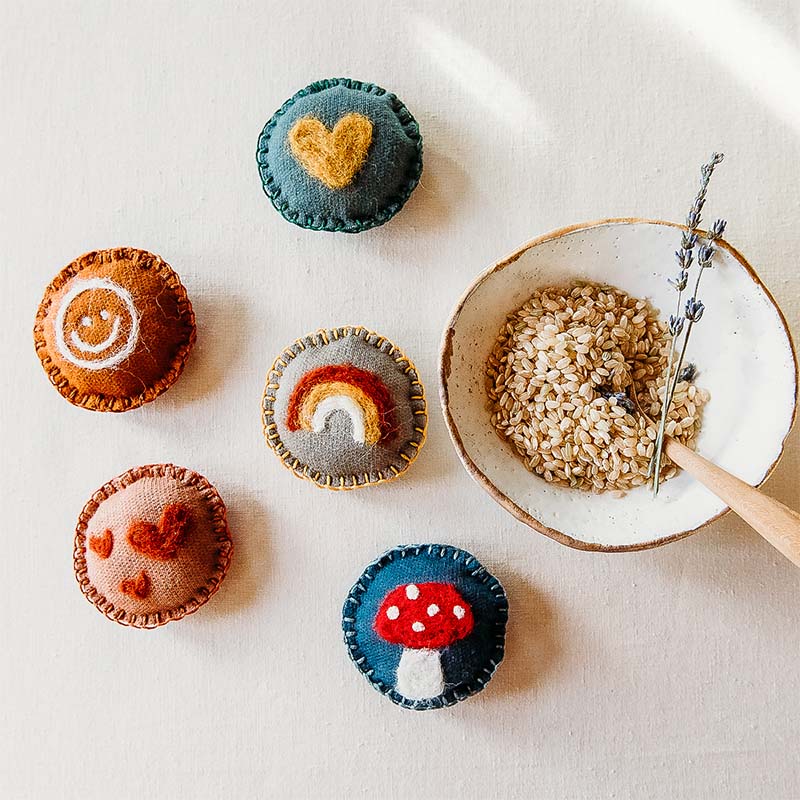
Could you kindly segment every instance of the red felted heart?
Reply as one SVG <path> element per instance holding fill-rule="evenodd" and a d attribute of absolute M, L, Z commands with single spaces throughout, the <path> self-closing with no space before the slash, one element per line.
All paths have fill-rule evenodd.
<path fill-rule="evenodd" d="M 132 548 L 139 553 L 158 560 L 167 560 L 176 558 L 178 554 L 178 548 L 185 543 L 193 522 L 191 512 L 188 507 L 178 504 L 172 504 L 165 507 L 160 518 L 158 525 L 140 520 L 132 522 L 128 530 L 127 539 Z"/>
<path fill-rule="evenodd" d="M 89 537 L 89 548 L 102 559 L 107 559 L 111 554 L 113 547 L 113 535 L 110 529 L 106 529 L 103 534 Z"/>
<path fill-rule="evenodd" d="M 142 571 L 135 579 L 124 579 L 120 584 L 119 588 L 122 593 L 138 599 L 144 599 L 150 594 L 150 579 L 146 572 Z"/>

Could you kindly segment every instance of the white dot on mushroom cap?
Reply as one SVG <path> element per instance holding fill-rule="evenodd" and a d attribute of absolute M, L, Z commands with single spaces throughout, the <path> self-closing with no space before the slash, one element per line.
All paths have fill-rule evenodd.
<path fill-rule="evenodd" d="M 390 606 L 386 611 L 386 616 L 391 620 L 396 620 L 399 616 L 399 608 L 396 606 Z"/>
<path fill-rule="evenodd" d="M 85 327 L 87 327 L 91 325 L 92 321 L 90 317 L 87 316 L 83 316 L 81 320 L 81 324 Z"/>
<path fill-rule="evenodd" d="M 108 320 L 110 315 L 108 311 L 104 309 L 100 311 L 100 317 L 104 320 Z"/>
<path fill-rule="evenodd" d="M 458 619 L 462 619 L 465 615 L 465 608 L 460 605 L 455 605 L 453 608 L 453 613 Z"/>
<path fill-rule="evenodd" d="M 411 626 L 413 631 L 418 632 L 422 632 L 425 630 L 425 626 L 422 622 L 416 621 Z"/>
<path fill-rule="evenodd" d="M 405 592 L 408 599 L 412 600 L 416 600 L 419 596 L 419 588 L 413 584 L 408 584 L 406 588 Z"/>
<path fill-rule="evenodd" d="M 436 615 L 440 610 L 439 606 L 435 604 L 430 604 L 427 609 L 428 616 L 432 617 Z"/>

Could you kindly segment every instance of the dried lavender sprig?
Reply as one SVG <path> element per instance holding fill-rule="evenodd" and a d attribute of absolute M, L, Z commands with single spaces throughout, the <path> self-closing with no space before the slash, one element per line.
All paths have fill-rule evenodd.
<path fill-rule="evenodd" d="M 685 319 L 681 313 L 683 292 L 686 288 L 689 276 L 688 272 L 694 260 L 693 250 L 697 241 L 696 229 L 690 228 L 682 232 L 681 247 L 674 254 L 679 267 L 678 275 L 674 278 L 668 278 L 667 281 L 677 292 L 675 313 L 670 315 L 668 321 L 668 328 L 670 335 L 670 347 L 667 366 L 667 376 L 671 375 L 675 351 L 676 342 L 684 326 Z M 701 187 L 701 191 L 696 198 L 692 208 L 687 216 L 687 224 L 697 224 L 700 219 L 700 211 L 704 202 L 704 193 Z M 661 454 L 657 447 L 649 463 L 648 478 L 652 475 L 654 468 L 660 471 Z M 662 416 L 659 430 L 666 425 L 666 409 L 662 405 Z M 668 384 L 667 380 L 665 391 Z"/>
<path fill-rule="evenodd" d="M 719 240 L 724 232 L 727 224 L 725 220 L 717 219 L 705 236 L 706 243 L 699 248 L 697 259 L 698 268 L 692 297 L 687 300 L 684 309 L 684 318 L 681 318 L 681 324 L 677 326 L 679 335 L 684 326 L 683 321 L 689 320 L 680 355 L 671 384 L 664 384 L 670 386 L 669 392 L 665 397 L 667 410 L 671 403 L 677 384 L 680 380 L 681 367 L 683 362 L 691 329 L 694 324 L 700 321 L 704 311 L 704 304 L 697 299 L 701 277 L 705 269 L 711 268 L 713 255 L 716 250 L 715 242 Z"/>
<path fill-rule="evenodd" d="M 710 179 L 715 168 L 724 158 L 723 154 L 714 152 L 708 162 L 701 167 L 701 184 L 686 219 L 686 228 L 681 235 L 681 247 L 675 254 L 680 270 L 677 278 L 669 281 L 677 291 L 676 308 L 675 314 L 670 316 L 669 327 L 671 338 L 665 382 L 665 393 L 658 432 L 651 467 L 654 494 L 658 493 L 665 427 L 674 389 L 670 390 L 672 383 L 672 372 L 677 340 L 684 327 L 685 317 L 681 314 L 682 296 L 688 282 L 688 273 L 694 257 L 693 252 L 698 240 L 697 230 L 701 221 L 703 208 Z M 679 365 L 682 362 L 689 329 L 693 323 L 690 319 Z M 702 306 L 699 311 L 692 305 L 692 314 L 698 314 L 696 321 L 702 316 Z M 693 298 L 695 302 L 699 276 L 704 269 L 698 269 L 698 277 Z M 675 371 L 676 377 L 680 370 L 679 366 Z"/>
<path fill-rule="evenodd" d="M 694 287 L 693 295 L 685 302 L 685 318 L 688 322 L 676 367 L 673 375 L 668 371 L 665 386 L 665 398 L 662 407 L 662 423 L 659 428 L 654 454 L 659 456 L 656 462 L 656 469 L 660 471 L 660 456 L 662 451 L 666 425 L 666 416 L 672 404 L 673 399 L 681 374 L 690 336 L 694 325 L 702 318 L 705 306 L 697 297 L 700 282 L 703 272 L 707 269 L 712 267 L 713 256 L 716 251 L 715 242 L 721 238 L 727 224 L 725 220 L 718 219 L 706 235 L 706 243 L 700 249 L 698 256 L 698 272 Z M 660 483 L 658 471 L 653 478 L 653 494 L 657 495 Z"/>
<path fill-rule="evenodd" d="M 686 227 L 681 236 L 681 247 L 674 253 L 679 269 L 678 275 L 674 278 L 667 278 L 668 283 L 677 291 L 675 313 L 669 317 L 669 332 L 671 337 L 667 368 L 667 380 L 665 384 L 665 397 L 673 364 L 677 339 L 683 329 L 685 320 L 682 314 L 683 302 L 683 292 L 687 287 L 689 273 L 694 257 L 693 251 L 698 239 L 697 229 L 700 222 L 709 182 L 714 169 L 724 156 L 714 152 L 710 160 L 701 167 L 701 184 L 686 218 Z M 652 475 L 655 464 L 657 473 L 660 469 L 661 453 L 657 447 L 650 462 L 648 476 Z M 667 411 L 666 406 L 662 406 L 661 426 L 665 426 Z"/>
<path fill-rule="evenodd" d="M 680 249 L 675 253 L 680 269 L 677 279 L 668 280 L 678 291 L 675 316 L 680 317 L 682 293 L 686 286 L 688 279 L 688 273 L 692 265 L 694 257 L 693 252 L 698 240 L 698 230 L 702 217 L 702 210 L 705 204 L 707 191 L 710 180 L 715 168 L 724 158 L 723 154 L 713 152 L 709 161 L 701 167 L 701 184 L 686 218 L 686 229 L 682 232 Z"/>

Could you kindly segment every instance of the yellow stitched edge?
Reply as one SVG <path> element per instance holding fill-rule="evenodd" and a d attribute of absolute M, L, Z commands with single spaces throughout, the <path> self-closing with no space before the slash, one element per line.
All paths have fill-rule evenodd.
<path fill-rule="evenodd" d="M 170 464 L 156 464 L 133 468 L 111 480 L 96 491 L 85 505 L 79 517 L 74 537 L 73 566 L 81 590 L 85 597 L 108 618 L 122 625 L 146 629 L 152 629 L 195 612 L 215 594 L 228 571 L 233 550 L 233 543 L 228 530 L 226 507 L 216 488 L 205 478 L 192 470 Z M 205 585 L 197 590 L 194 596 L 176 608 L 143 614 L 129 613 L 123 609 L 119 609 L 93 586 L 89 578 L 86 560 L 86 542 L 88 525 L 102 502 L 117 492 L 126 488 L 144 477 L 169 477 L 196 489 L 202 498 L 208 502 L 211 511 L 212 531 L 218 543 L 217 558 L 213 571 Z"/>
<path fill-rule="evenodd" d="M 410 359 L 388 339 L 362 326 L 348 325 L 330 329 L 319 329 L 296 340 L 279 354 L 268 371 L 265 380 L 265 388 L 261 398 L 262 431 L 267 444 L 279 458 L 280 462 L 296 476 L 311 483 L 317 488 L 338 491 L 348 491 L 382 484 L 395 479 L 405 473 L 418 456 L 426 440 L 428 421 L 425 389 L 416 367 Z M 413 456 L 408 456 L 400 450 L 399 454 L 406 462 L 401 470 L 390 464 L 393 474 L 384 476 L 383 471 L 377 470 L 378 480 L 369 480 L 369 473 L 363 473 L 364 482 L 360 484 L 358 475 L 339 476 L 340 485 L 333 485 L 331 476 L 326 474 L 324 483 L 320 482 L 321 474 L 316 471 L 313 476 L 309 474 L 310 465 L 300 463 L 283 443 L 278 433 L 276 423 L 271 419 L 267 421 L 267 417 L 274 418 L 274 409 L 265 409 L 264 404 L 267 399 L 274 404 L 276 397 L 270 393 L 272 373 L 282 377 L 282 371 L 276 368 L 279 363 L 286 369 L 283 359 L 290 361 L 298 355 L 290 348 L 298 345 L 305 352 L 307 339 L 313 341 L 315 346 L 319 346 L 318 339 L 328 346 L 330 336 L 337 340 L 339 336 L 361 336 L 368 337 L 377 337 L 377 341 L 371 344 L 379 350 L 385 344 L 390 345 L 389 356 L 397 355 L 396 364 L 407 363 L 405 374 L 413 370 L 417 377 L 411 386 L 419 385 L 419 393 L 409 397 L 411 401 L 422 402 L 425 410 L 415 410 L 413 414 L 426 416 L 423 427 L 414 426 L 413 430 L 421 435 L 418 441 L 409 440 L 402 446 L 413 445 Z M 303 468 L 296 467 L 287 460 L 291 458 Z M 345 477 L 349 477 L 352 485 L 344 485 Z M 283 452 L 277 451 L 279 446 L 284 448 Z"/>
<path fill-rule="evenodd" d="M 177 274 L 160 256 L 136 248 L 123 247 L 88 252 L 71 262 L 56 275 L 47 287 L 37 312 L 33 329 L 35 349 L 49 380 L 62 396 L 75 405 L 96 411 L 122 412 L 136 408 L 155 399 L 173 385 L 180 376 L 196 339 L 196 321 L 188 295 Z M 123 259 L 154 268 L 158 275 L 163 278 L 166 287 L 176 293 L 178 314 L 191 330 L 188 340 L 179 346 L 166 372 L 137 396 L 123 398 L 109 397 L 99 393 L 85 393 L 77 389 L 51 358 L 44 335 L 45 320 L 54 295 L 72 278 L 88 267 L 115 259 Z"/>

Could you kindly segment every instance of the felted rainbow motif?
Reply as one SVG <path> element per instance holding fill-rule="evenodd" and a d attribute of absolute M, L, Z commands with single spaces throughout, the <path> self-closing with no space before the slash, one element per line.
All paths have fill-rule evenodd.
<path fill-rule="evenodd" d="M 287 410 L 286 425 L 290 431 L 304 430 L 316 433 L 324 432 L 329 415 L 341 410 L 350 418 L 353 438 L 358 444 L 370 445 L 389 442 L 396 436 L 397 430 L 391 393 L 379 376 L 350 364 L 334 364 L 319 367 L 308 372 L 297 383 L 290 398 Z"/>

